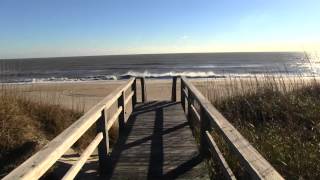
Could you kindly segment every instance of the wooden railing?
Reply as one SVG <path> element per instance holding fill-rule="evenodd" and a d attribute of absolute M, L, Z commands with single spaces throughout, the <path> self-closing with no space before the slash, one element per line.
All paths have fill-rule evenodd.
<path fill-rule="evenodd" d="M 102 174 L 108 170 L 109 146 L 109 137 L 108 132 L 115 122 L 119 121 L 119 131 L 123 128 L 131 112 L 128 112 L 126 108 L 130 106 L 134 107 L 137 101 L 136 78 L 132 78 L 119 87 L 93 107 L 80 118 L 60 134 L 51 141 L 43 148 L 7 175 L 4 179 L 25 179 L 27 180 L 40 178 L 83 134 L 96 123 L 97 134 L 96 136 L 86 149 L 84 150 L 79 159 L 69 170 L 62 179 L 73 179 L 77 174 L 95 149 L 98 147 L 99 163 L 100 168 L 99 170 Z M 141 82 L 142 95 L 141 97 L 143 102 L 146 101 L 145 84 L 144 78 L 140 78 Z M 115 105 L 117 106 L 115 113 L 110 112 L 110 107 Z M 109 113 L 112 117 L 107 117 Z M 132 101 L 132 103 L 128 102 Z"/>
<path fill-rule="evenodd" d="M 209 131 L 213 125 L 214 130 L 218 130 L 227 143 L 232 149 L 239 159 L 241 164 L 250 175 L 251 175 L 252 179 L 283 179 L 281 175 L 271 166 L 267 160 L 262 157 L 259 153 L 235 128 L 231 123 L 222 116 L 218 111 L 198 89 L 184 77 L 181 77 L 181 102 L 183 108 L 187 115 L 189 121 L 193 116 L 200 124 L 200 149 L 202 153 L 207 153 L 209 149 L 215 157 L 217 158 L 224 175 L 227 179 L 235 179 L 235 177 L 217 146 Z M 197 107 L 196 109 L 195 102 L 197 102 Z M 186 100 L 187 102 L 187 109 L 186 106 Z"/>

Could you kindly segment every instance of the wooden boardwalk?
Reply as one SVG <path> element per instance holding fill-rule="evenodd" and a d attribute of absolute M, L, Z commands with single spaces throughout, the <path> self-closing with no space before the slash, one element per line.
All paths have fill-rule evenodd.
<path fill-rule="evenodd" d="M 232 153 L 238 157 L 238 161 L 252 179 L 284 179 L 271 165 L 236 129 L 186 77 L 180 77 L 180 96 L 181 102 L 177 102 L 177 77 L 173 78 L 171 101 L 147 101 L 145 81 L 143 77 L 139 78 L 132 77 L 127 82 L 116 89 L 94 106 L 75 122 L 66 129 L 35 154 L 7 175 L 3 180 L 12 180 L 21 179 L 25 180 L 41 178 L 62 156 L 70 160 L 71 156 L 66 153 L 78 139 L 92 127 L 96 127 L 96 135 L 87 147 L 76 160 L 63 173 L 62 179 L 66 180 L 79 179 L 134 179 L 209 179 L 209 172 L 215 171 L 207 169 L 205 161 L 202 157 L 204 156 L 219 166 L 221 178 L 236 179 L 233 173 L 211 134 L 212 130 L 216 131 L 220 137 L 224 139 Z M 109 147 L 109 131 L 114 124 L 118 125 L 119 136 L 112 150 Z M 201 157 L 189 125 L 189 120 L 193 125 L 192 129 L 197 128 L 199 135 L 199 148 L 201 152 Z M 137 103 L 137 78 L 141 83 L 141 97 L 142 103 Z M 97 155 L 91 156 L 97 148 Z"/>
<path fill-rule="evenodd" d="M 112 167 L 108 179 L 192 179 L 209 179 L 207 167 L 199 154 L 198 149 L 183 110 L 180 103 L 163 101 L 153 102 L 138 104 L 120 137 L 111 154 Z"/>

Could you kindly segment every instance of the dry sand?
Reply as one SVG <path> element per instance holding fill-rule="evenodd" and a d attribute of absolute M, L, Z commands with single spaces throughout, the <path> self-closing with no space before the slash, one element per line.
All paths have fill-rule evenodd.
<path fill-rule="evenodd" d="M 67 108 L 82 110 L 86 111 L 122 84 L 126 83 L 126 80 L 109 80 L 105 81 L 76 82 L 50 83 L 44 83 L 22 84 L 10 85 L 11 88 L 17 89 L 17 91 L 34 101 L 41 101 L 45 103 L 50 103 L 59 104 Z M 148 101 L 157 100 L 171 100 L 172 84 L 172 80 L 164 80 L 146 79 L 147 97 Z M 206 96 L 206 89 L 215 90 L 222 90 L 226 86 L 233 86 L 235 82 L 240 84 L 240 79 L 238 78 L 234 81 L 236 79 L 220 78 L 217 79 L 212 78 L 208 79 L 190 79 L 190 81 L 202 91 Z M 301 81 L 293 78 L 285 78 L 285 83 L 289 84 L 292 83 L 301 83 Z M 138 102 L 141 98 L 141 89 L 140 82 L 138 79 L 137 85 Z M 242 83 L 247 84 L 251 83 L 256 79 L 250 78 L 241 78 Z M 180 93 L 180 80 L 178 80 L 177 89 L 177 96 L 179 101 Z M 306 82 L 314 78 L 303 78 Z"/>
<path fill-rule="evenodd" d="M 74 109 L 83 109 L 86 111 L 122 84 L 126 83 L 126 80 L 120 80 L 116 81 L 112 80 L 107 81 L 85 82 L 43 83 L 24 84 L 20 84 L 10 85 L 10 88 L 17 90 L 20 93 L 34 101 L 40 101 L 46 103 L 50 103 L 59 104 L 67 108 Z M 146 80 L 147 93 L 147 97 L 148 101 L 155 100 L 170 100 L 171 96 L 172 80 Z M 140 81 L 137 81 L 137 87 L 138 101 L 142 100 L 141 99 L 141 88 Z M 178 83 L 177 88 L 180 88 L 180 83 Z"/>

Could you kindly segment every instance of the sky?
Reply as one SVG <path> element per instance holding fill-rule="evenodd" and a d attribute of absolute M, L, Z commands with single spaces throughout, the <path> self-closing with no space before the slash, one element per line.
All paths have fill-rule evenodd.
<path fill-rule="evenodd" d="M 206 52 L 246 52 L 269 51 L 320 51 L 320 0 L 314 0 L 0 0 L 0 58 L 56 57 L 65 56 L 76 56 L 126 54 L 171 53 Z"/>

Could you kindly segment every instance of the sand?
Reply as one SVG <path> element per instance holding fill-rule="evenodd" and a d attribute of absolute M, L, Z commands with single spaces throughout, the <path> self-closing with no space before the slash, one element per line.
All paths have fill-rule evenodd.
<path fill-rule="evenodd" d="M 88 110 L 102 99 L 113 91 L 122 84 L 126 83 L 127 80 L 108 80 L 104 81 L 75 82 L 38 83 L 9 85 L 9 86 L 32 100 L 47 103 L 59 104 L 66 108 L 86 111 Z M 172 80 L 168 79 L 146 79 L 147 95 L 147 101 L 158 100 L 171 100 L 172 84 Z M 190 81 L 206 95 L 206 89 L 217 90 L 223 92 L 223 88 L 226 86 L 233 86 L 235 81 L 227 78 L 218 78 L 216 79 L 212 78 L 210 79 L 190 79 Z M 141 101 L 141 87 L 139 79 L 137 82 L 137 87 L 138 101 Z M 298 83 L 302 81 L 291 78 L 285 78 L 285 83 L 289 84 L 292 83 Z M 256 79 L 242 78 L 241 81 L 245 84 L 249 84 Z M 180 97 L 180 80 L 178 80 L 177 89 L 177 95 L 179 101 Z M 239 83 L 240 78 L 237 78 L 235 82 Z M 304 80 L 308 79 L 310 80 L 314 78 L 303 78 Z M 251 86 L 245 86 L 244 88 L 249 87 Z"/>
<path fill-rule="evenodd" d="M 10 88 L 14 89 L 28 98 L 34 101 L 48 103 L 59 104 L 67 108 L 87 111 L 88 110 L 102 99 L 113 91 L 122 84 L 126 83 L 126 80 L 120 80 L 116 81 L 112 80 L 107 80 L 105 81 L 77 82 L 49 83 L 18 84 L 10 85 Z M 171 96 L 172 80 L 146 80 L 147 94 L 147 101 L 158 100 L 170 100 Z M 141 88 L 140 81 L 137 81 L 137 87 L 138 101 L 142 100 L 141 99 Z M 180 84 L 179 82 L 177 88 L 180 88 Z"/>

